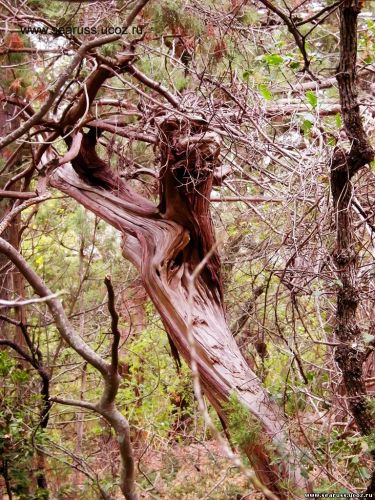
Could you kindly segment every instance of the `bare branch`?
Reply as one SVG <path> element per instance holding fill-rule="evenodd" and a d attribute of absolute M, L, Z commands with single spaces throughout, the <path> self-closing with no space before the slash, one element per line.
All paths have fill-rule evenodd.
<path fill-rule="evenodd" d="M 110 277 L 106 275 L 104 282 L 107 288 L 108 294 L 108 309 L 110 313 L 112 321 L 111 323 L 111 327 L 113 338 L 111 353 L 112 361 L 112 370 L 117 373 L 118 367 L 118 349 L 121 337 L 120 332 L 118 328 L 119 316 L 116 310 L 115 305 L 115 296 L 113 288 Z"/>
<path fill-rule="evenodd" d="M 139 81 L 160 94 L 171 104 L 176 108 L 180 110 L 180 105 L 178 99 L 174 96 L 173 96 L 171 92 L 160 83 L 153 80 L 139 70 L 133 65 L 129 64 L 128 66 L 129 68 L 128 72 L 133 76 Z"/>
<path fill-rule="evenodd" d="M 38 196 L 37 193 L 33 192 L 24 192 L 14 191 L 0 190 L 0 198 L 9 198 L 29 200 L 29 199 L 34 198 Z"/>
<path fill-rule="evenodd" d="M 0 346 L 6 346 L 11 348 L 19 354 L 22 358 L 28 362 L 33 366 L 35 366 L 35 361 L 24 349 L 14 342 L 10 340 L 0 338 Z"/>
<path fill-rule="evenodd" d="M 28 207 L 33 205 L 47 200 L 51 196 L 50 193 L 45 193 L 43 195 L 29 199 L 25 201 L 20 205 L 11 210 L 6 216 L 4 216 L 0 223 L 0 235 L 2 234 L 12 221 L 15 217 Z"/>
<path fill-rule="evenodd" d="M 92 411 L 98 412 L 97 405 L 86 401 L 80 400 L 69 399 L 56 397 L 50 397 L 49 401 L 56 403 L 69 406 L 74 406 L 86 409 Z"/>
<path fill-rule="evenodd" d="M 0 140 L 0 150 L 19 138 L 27 132 L 31 128 L 38 123 L 41 118 L 50 110 L 53 103 L 57 97 L 59 92 L 83 58 L 87 51 L 91 49 L 120 39 L 120 35 L 112 35 L 89 41 L 80 47 L 69 65 L 64 70 L 53 87 L 49 92 L 49 96 L 38 112 L 33 115 L 17 129 L 13 131 Z"/>
<path fill-rule="evenodd" d="M 271 1 L 267 0 L 259 0 L 263 5 L 276 14 L 283 20 L 289 31 L 293 36 L 298 47 L 303 57 L 304 61 L 304 70 L 309 71 L 310 61 L 307 54 L 305 44 L 305 40 L 297 28 L 293 20 L 279 8 L 272 3 Z"/>
<path fill-rule="evenodd" d="M 108 131 L 120 136 L 134 140 L 138 140 L 152 144 L 157 144 L 157 139 L 154 134 L 147 134 L 140 132 L 136 132 L 127 130 L 126 127 L 122 127 L 107 122 L 103 120 L 91 120 L 87 122 L 86 121 L 85 125 L 95 127 L 105 131 Z"/>
<path fill-rule="evenodd" d="M 58 164 L 61 165 L 71 162 L 79 153 L 82 141 L 83 135 L 81 132 L 77 132 L 74 136 L 71 147 L 70 148 L 68 152 L 61 158 L 59 160 Z"/>
<path fill-rule="evenodd" d="M 57 327 L 64 340 L 79 354 L 90 364 L 96 368 L 103 376 L 107 376 L 110 367 L 104 362 L 102 358 L 85 343 L 74 330 L 66 315 L 60 301 L 56 298 L 47 298 L 53 295 L 53 294 L 41 279 L 30 266 L 16 249 L 2 238 L 0 238 L 0 252 L 5 254 L 16 266 L 33 288 L 37 294 L 46 299 L 46 303 L 55 321 Z"/>
<path fill-rule="evenodd" d="M 31 299 L 23 300 L 19 300 L 11 301 L 0 299 L 0 309 L 3 308 L 10 308 L 19 307 L 32 304 L 45 302 L 53 298 L 55 298 L 59 296 L 59 294 L 54 294 L 44 297 Z"/>

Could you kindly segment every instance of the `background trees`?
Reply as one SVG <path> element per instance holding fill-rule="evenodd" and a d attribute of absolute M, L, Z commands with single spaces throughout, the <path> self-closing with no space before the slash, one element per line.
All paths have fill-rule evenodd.
<path fill-rule="evenodd" d="M 2 478 L 7 496 L 116 496 L 117 461 L 121 459 L 120 487 L 125 497 L 134 498 L 134 462 L 138 471 L 138 487 L 151 497 L 220 498 L 248 494 L 255 486 L 270 498 L 300 497 L 303 491 L 362 491 L 371 481 L 373 441 L 373 220 L 372 205 L 373 56 L 374 32 L 371 6 L 352 0 L 325 4 L 307 3 L 262 2 L 51 2 L 0 2 L 4 35 L 2 48 L 2 148 L 1 295 L 3 396 L 2 411 Z M 208 444 L 215 431 L 196 409 L 206 404 L 214 421 L 229 436 L 234 450 L 247 456 L 258 478 L 238 471 L 239 487 L 231 492 L 224 474 L 202 490 L 204 471 L 191 492 L 174 481 L 175 467 L 160 457 L 162 473 L 152 461 L 179 439 L 181 451 L 193 440 Z M 34 477 L 28 478 L 19 456 L 32 458 Z M 225 449 L 228 467 L 241 465 L 230 449 Z M 109 28 L 127 27 L 128 35 L 110 34 Z M 52 33 L 35 33 L 36 28 L 48 28 Z M 199 396 L 198 371 L 205 401 Z M 194 394 L 188 365 L 193 367 Z"/>

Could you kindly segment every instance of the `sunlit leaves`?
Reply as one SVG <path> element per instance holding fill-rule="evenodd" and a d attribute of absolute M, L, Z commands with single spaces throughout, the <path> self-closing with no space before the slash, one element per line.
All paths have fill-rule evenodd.
<path fill-rule="evenodd" d="M 278 66 L 282 64 L 284 60 L 284 59 L 281 55 L 277 54 L 272 54 L 268 55 L 264 55 L 263 57 L 263 60 L 269 65 L 274 66 Z"/>
<path fill-rule="evenodd" d="M 315 109 L 318 103 L 318 99 L 316 93 L 310 90 L 306 92 L 305 96 L 309 104 Z"/>
<path fill-rule="evenodd" d="M 271 100 L 273 97 L 273 95 L 268 86 L 264 84 L 260 84 L 258 87 L 259 91 L 263 98 L 267 101 Z"/>

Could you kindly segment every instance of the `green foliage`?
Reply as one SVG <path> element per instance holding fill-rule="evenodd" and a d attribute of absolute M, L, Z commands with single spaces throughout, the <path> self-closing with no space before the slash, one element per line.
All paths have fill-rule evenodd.
<path fill-rule="evenodd" d="M 130 378 L 121 385 L 118 398 L 121 406 L 127 411 L 134 425 L 138 425 L 145 429 L 151 429 L 163 436 L 167 436 L 174 421 L 184 420 L 192 414 L 194 409 L 193 396 L 189 370 L 184 363 L 180 375 L 176 378 L 176 369 L 168 353 L 169 349 L 167 338 L 160 328 L 147 328 L 139 338 L 133 340 L 129 345 L 126 360 L 130 367 Z M 184 407 L 178 407 L 182 400 L 186 403 Z"/>
<path fill-rule="evenodd" d="M 314 124 L 314 122 L 307 118 L 303 119 L 301 127 L 301 128 L 304 132 L 305 133 L 309 132 L 312 128 Z"/>
<path fill-rule="evenodd" d="M 335 120 L 337 129 L 340 129 L 342 125 L 342 121 L 340 113 L 337 113 L 335 116 Z"/>
<path fill-rule="evenodd" d="M 260 84 L 258 88 L 259 88 L 259 91 L 263 98 L 267 101 L 271 100 L 273 98 L 273 94 L 272 93 L 269 89 L 267 85 L 263 84 Z"/>
<path fill-rule="evenodd" d="M 163 0 L 152 6 L 153 10 L 152 15 L 153 23 L 153 27 L 156 33 L 161 34 L 167 29 L 176 30 L 180 28 L 184 33 L 192 35 L 199 36 L 202 32 L 203 27 L 201 21 L 194 16 L 190 15 L 188 10 L 184 8 L 184 3 L 180 0 Z"/>
<path fill-rule="evenodd" d="M 103 56 L 108 57 L 112 57 L 116 56 L 117 53 L 121 52 L 122 48 L 123 48 L 122 44 L 118 42 L 114 42 L 114 43 L 107 44 L 100 47 L 100 52 Z"/>
<path fill-rule="evenodd" d="M 5 377 L 1 387 L 2 395 L 0 410 L 0 455 L 2 459 L 2 463 L 6 465 L 11 491 L 19 500 L 29 500 L 31 497 L 40 499 L 45 498 L 45 491 L 35 491 L 35 497 L 31 493 L 33 489 L 33 476 L 30 466 L 32 462 L 34 453 L 34 443 L 41 442 L 42 438 L 37 415 L 33 408 L 38 407 L 39 401 L 30 390 L 34 381 L 30 377 L 29 372 L 20 367 L 8 351 L 0 351 L 0 374 Z"/>
<path fill-rule="evenodd" d="M 314 91 L 308 90 L 305 95 L 307 100 L 312 107 L 315 109 L 318 103 L 318 99 Z"/>
<path fill-rule="evenodd" d="M 0 351 L 0 376 L 4 377 L 8 375 L 10 373 L 12 366 L 13 368 L 14 363 L 12 359 L 6 351 Z"/>
<path fill-rule="evenodd" d="M 240 401 L 237 394 L 232 393 L 227 403 L 222 407 L 228 416 L 228 428 L 230 432 L 231 438 L 235 444 L 242 448 L 256 444 L 259 440 L 261 429 L 260 423 L 252 416 L 250 412 Z"/>
<path fill-rule="evenodd" d="M 278 54 L 268 54 L 263 56 L 263 60 L 269 65 L 272 66 L 280 66 L 284 61 L 284 57 Z"/>
<path fill-rule="evenodd" d="M 366 403 L 372 417 L 375 418 L 375 401 L 372 397 L 368 397 Z M 372 338 L 371 342 L 373 340 Z"/>

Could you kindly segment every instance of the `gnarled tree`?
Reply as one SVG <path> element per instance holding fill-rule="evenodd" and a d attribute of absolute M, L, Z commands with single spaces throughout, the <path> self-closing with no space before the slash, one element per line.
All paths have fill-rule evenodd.
<path fill-rule="evenodd" d="M 123 232 L 123 254 L 133 262 L 141 274 L 145 288 L 159 313 L 168 334 L 185 360 L 190 363 L 190 350 L 187 335 L 187 309 L 188 287 L 187 274 L 191 273 L 215 244 L 215 236 L 210 214 L 210 194 L 220 149 L 220 140 L 217 134 L 208 131 L 205 122 L 198 117 L 184 117 L 169 115 L 158 118 L 161 166 L 159 177 L 160 201 L 158 206 L 134 192 L 98 157 L 95 150 L 96 133 L 84 134 L 79 152 L 69 165 L 60 166 L 51 174 L 50 183 Z M 224 420 L 228 417 L 225 407 L 231 395 L 235 395 L 254 418 L 254 426 L 260 425 L 261 431 L 255 442 L 248 442 L 245 447 L 250 461 L 262 483 L 281 498 L 287 498 L 287 489 L 306 488 L 306 484 L 300 473 L 298 463 L 303 453 L 289 439 L 286 421 L 281 410 L 262 386 L 260 381 L 244 360 L 227 325 L 223 299 L 219 256 L 215 251 L 195 285 L 192 315 L 199 371 L 205 393 Z"/>
<path fill-rule="evenodd" d="M 27 179 L 19 193 L 12 191 L 17 175 L 5 187 L 4 194 L 17 199 L 42 198 L 48 185 L 64 193 L 122 233 L 122 254 L 137 268 L 145 289 L 159 314 L 174 350 L 191 365 L 192 357 L 189 333 L 195 338 L 195 357 L 203 390 L 225 424 L 236 410 L 227 403 L 236 400 L 247 413 L 248 438 L 242 444 L 259 480 L 271 492 L 268 497 L 285 499 L 310 489 L 303 466 L 308 435 L 299 440 L 288 428 L 288 419 L 244 358 L 228 326 L 224 300 L 222 271 L 211 211 L 211 197 L 214 184 L 224 183 L 232 166 L 245 175 L 252 194 L 253 177 L 240 169 L 254 143 L 248 137 L 253 129 L 262 143 L 261 154 L 270 158 L 289 177 L 276 175 L 265 161 L 266 182 L 260 184 L 260 196 L 239 196 L 230 184 L 225 185 L 235 196 L 230 200 L 280 202 L 270 187 L 270 179 L 287 190 L 288 183 L 293 184 L 297 157 L 302 164 L 307 156 L 296 154 L 296 149 L 270 139 L 267 119 L 260 127 L 241 93 L 248 91 L 245 73 L 240 81 L 230 72 L 231 86 L 189 66 L 185 56 L 185 72 L 191 71 L 197 85 L 196 92 L 180 92 L 152 79 L 138 62 L 136 55 L 143 39 L 112 46 L 106 54 L 98 48 L 108 43 L 120 43 L 120 37 L 115 35 L 85 42 L 72 35 L 67 41 L 66 53 L 73 57 L 51 88 L 47 98 L 37 111 L 14 97 L 4 96 L 5 101 L 15 100 L 23 119 L 22 125 L 0 140 L 3 148 L 30 134 L 33 156 L 27 171 L 18 177 Z M 357 0 L 344 0 L 323 8 L 318 14 L 307 12 L 304 19 L 297 19 L 293 9 L 280 9 L 267 0 L 262 0 L 263 5 L 281 18 L 301 52 L 304 74 L 312 76 L 313 68 L 300 27 L 303 23 L 317 25 L 340 6 L 341 30 L 340 66 L 337 75 L 341 102 L 320 113 L 334 114 L 341 108 L 350 151 L 336 147 L 331 166 L 331 187 L 337 227 L 337 247 L 334 257 L 340 285 L 337 293 L 336 332 L 336 359 L 342 371 L 351 410 L 360 431 L 367 436 L 372 433 L 374 422 L 367 401 L 362 369 L 364 359 L 356 317 L 359 298 L 356 281 L 357 265 L 353 244 L 352 203 L 354 177 L 374 156 L 362 124 L 355 88 L 357 40 L 356 25 L 361 3 Z M 116 332 L 111 365 L 102 359 L 95 366 L 96 354 L 86 355 L 78 336 L 63 336 L 69 345 L 101 372 L 108 391 L 101 403 L 80 405 L 98 412 L 117 429 L 123 453 L 122 490 L 129 498 L 136 498 L 128 429 L 114 405 L 119 382 Z M 154 169 L 138 167 L 137 172 L 116 171 L 112 158 L 124 144 L 116 143 L 115 136 L 153 146 Z M 268 282 L 259 287 L 260 294 L 268 288 L 273 273 L 290 292 L 293 309 L 300 317 L 293 326 L 299 321 L 306 328 L 297 303 L 298 285 L 291 263 L 314 234 L 315 228 L 301 241 L 293 242 L 293 257 L 284 258 L 285 269 L 272 268 Z M 275 312 L 278 339 L 285 342 L 305 386 L 309 383 L 295 337 L 291 343 L 286 340 L 278 324 L 276 303 Z M 130 178 L 152 174 L 152 193 L 146 197 L 144 185 L 138 191 Z M 242 9 L 236 4 L 234 10 L 216 19 L 216 23 L 227 22 L 237 28 Z M 332 84 L 332 78 L 327 82 L 301 82 L 302 92 Z M 225 42 L 219 41 L 212 52 L 217 63 L 226 52 Z M 126 21 L 128 27 L 148 0 L 138 2 Z M 283 246 L 288 238 L 287 231 L 278 231 L 270 221 L 269 225 Z M 301 222 L 321 203 L 319 199 L 312 202 L 301 217 L 294 217 Z M 282 110 L 288 116 L 301 110 L 298 100 Z M 32 174 L 39 178 L 37 193 L 27 192 Z M 276 54 L 266 54 L 267 65 L 276 67 L 281 61 Z M 265 110 L 264 117 L 280 113 L 281 103 Z M 65 142 L 66 152 L 60 156 L 54 148 L 55 141 Z M 209 82 L 210 95 L 202 98 L 200 93 L 202 82 Z M 191 276 L 205 258 L 206 264 L 192 285 Z M 28 20 L 15 12 L 13 22 L 22 25 Z M 180 28 L 173 35 L 180 45 L 185 43 Z M 310 445 L 315 465 L 321 466 L 319 456 Z M 187 42 L 180 54 L 191 53 L 194 47 Z M 239 332 L 251 313 L 245 313 L 239 322 Z M 51 292 L 36 286 L 36 292 L 43 296 Z M 311 203 L 302 194 L 293 201 Z M 55 312 L 54 319 L 57 325 L 64 315 Z M 264 361 L 266 350 L 263 336 L 261 343 Z M 176 50 L 170 58 L 175 61 L 180 52 Z M 316 98 L 310 96 L 310 104 L 316 105 Z M 333 343 L 316 340 L 328 347 Z M 120 156 L 126 165 L 127 153 Z M 335 474 L 328 470 L 327 475 L 332 479 Z M 22 262 L 13 255 L 13 263 Z M 316 410 L 319 420 L 325 417 Z"/>

